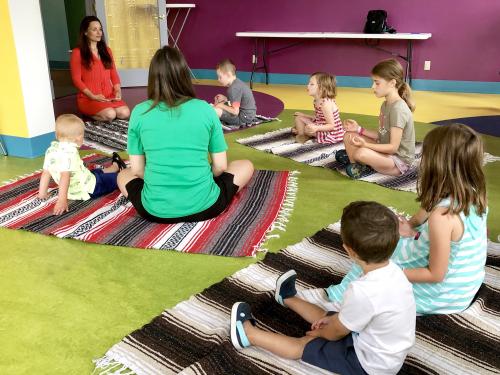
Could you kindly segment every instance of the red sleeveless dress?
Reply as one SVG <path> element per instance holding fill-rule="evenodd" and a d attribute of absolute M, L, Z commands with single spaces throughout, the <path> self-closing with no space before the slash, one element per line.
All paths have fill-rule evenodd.
<path fill-rule="evenodd" d="M 114 97 L 113 90 L 113 86 L 120 83 L 120 81 L 110 49 L 108 48 L 112 61 L 112 65 L 111 69 L 106 69 L 101 60 L 97 58 L 93 55 L 90 70 L 83 66 L 79 47 L 72 50 L 70 61 L 71 74 L 74 85 L 80 91 L 77 95 L 77 106 L 79 111 L 83 114 L 90 116 L 94 115 L 107 108 L 115 108 L 128 105 L 122 100 L 118 101 L 102 102 L 89 99 L 82 91 L 86 88 L 96 95 L 101 94 L 110 99 Z"/>

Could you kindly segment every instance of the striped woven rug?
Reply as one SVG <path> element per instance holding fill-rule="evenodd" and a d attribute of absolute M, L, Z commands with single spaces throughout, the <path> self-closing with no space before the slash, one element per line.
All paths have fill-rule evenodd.
<path fill-rule="evenodd" d="M 95 373 L 101 373 L 172 374 L 207 374 L 211 375 L 224 374 L 326 374 L 326 372 L 299 361 L 282 359 L 262 349 L 251 347 L 239 352 L 233 349 L 229 336 L 229 323 L 232 303 L 239 301 L 249 302 L 258 324 L 263 329 L 298 337 L 303 335 L 310 328 L 299 316 L 274 301 L 274 289 L 276 278 L 287 269 L 296 269 L 298 276 L 297 288 L 302 297 L 330 309 L 336 308 L 326 300 L 324 288 L 333 283 L 338 283 L 349 268 L 350 262 L 343 249 L 338 224 L 334 224 L 276 254 L 270 252 L 263 260 L 240 271 L 159 315 L 146 325 L 128 335 L 108 351 L 103 358 L 95 361 L 96 365 Z M 499 374 L 500 367 L 500 244 L 490 243 L 486 277 L 473 304 L 461 314 L 418 317 L 416 343 L 409 354 L 400 374 Z"/>
<path fill-rule="evenodd" d="M 128 121 L 126 120 L 115 119 L 111 123 L 98 121 L 89 121 L 85 122 L 85 126 L 84 145 L 90 148 L 98 150 L 109 154 L 116 151 L 123 151 L 127 149 L 128 129 Z M 222 125 L 225 133 L 246 129 L 263 123 L 274 121 L 279 121 L 279 119 L 260 115 L 257 115 L 253 123 L 252 124 L 238 127 L 230 127 Z"/>
<path fill-rule="evenodd" d="M 51 185 L 48 201 L 37 199 L 40 171 L 0 187 L 0 226 L 13 229 L 20 229 L 63 238 L 70 238 L 93 243 L 155 249 L 229 256 L 254 256 L 270 230 L 279 229 L 284 230 L 289 215 L 292 211 L 297 188 L 297 179 L 294 172 L 282 171 L 262 171 L 256 171 L 247 188 L 237 194 L 229 208 L 216 218 L 202 222 L 170 224 L 151 223 L 139 217 L 129 201 L 117 191 L 100 198 L 83 201 L 74 201 L 70 203 L 68 212 L 60 216 L 51 215 L 57 196 L 57 185 Z M 91 169 L 93 164 L 105 164 L 110 162 L 110 158 L 100 155 L 90 155 L 82 159 Z"/>
<path fill-rule="evenodd" d="M 291 128 L 284 128 L 278 130 L 237 140 L 238 143 L 263 151 L 267 152 L 313 166 L 322 167 L 335 170 L 346 176 L 345 169 L 335 159 L 335 153 L 339 150 L 345 148 L 344 143 L 332 144 L 321 144 L 314 142 L 307 144 L 300 144 L 295 142 L 295 138 L 291 132 Z M 371 172 L 361 177 L 360 180 L 377 184 L 389 188 L 399 190 L 416 192 L 416 184 L 419 160 L 421 156 L 422 143 L 418 142 L 416 146 L 415 164 L 404 174 L 400 176 L 388 176 L 375 172 Z M 500 160 L 500 158 L 485 154 L 485 163 L 493 161 Z"/>

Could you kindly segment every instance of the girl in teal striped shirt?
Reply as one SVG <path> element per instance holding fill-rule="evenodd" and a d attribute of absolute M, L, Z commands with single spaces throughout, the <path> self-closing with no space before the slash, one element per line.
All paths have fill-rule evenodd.
<path fill-rule="evenodd" d="M 392 259 L 396 263 L 402 268 L 413 287 L 418 314 L 445 314 L 461 312 L 469 306 L 484 279 L 484 269 L 487 253 L 487 228 L 486 224 L 487 210 L 485 177 L 482 170 L 483 158 L 483 144 L 478 134 L 467 126 L 460 124 L 453 124 L 448 126 L 441 126 L 428 133 L 424 140 L 417 187 L 417 200 L 421 206 L 418 212 L 409 219 L 400 218 L 400 239 Z M 343 293 L 350 282 L 360 276 L 362 270 L 355 264 L 339 285 L 330 286 L 327 290 L 329 298 L 335 302 L 341 302 Z"/>

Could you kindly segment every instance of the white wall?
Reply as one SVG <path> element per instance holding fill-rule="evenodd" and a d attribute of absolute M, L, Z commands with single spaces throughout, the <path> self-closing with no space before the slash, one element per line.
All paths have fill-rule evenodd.
<path fill-rule="evenodd" d="M 39 0 L 8 0 L 9 9 L 21 83 L 29 137 L 33 137 L 54 131 L 54 115 L 47 58 Z"/>

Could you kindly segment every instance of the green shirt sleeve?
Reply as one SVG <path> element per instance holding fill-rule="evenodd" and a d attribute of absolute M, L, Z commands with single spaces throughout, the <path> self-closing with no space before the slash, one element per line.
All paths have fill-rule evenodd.
<path fill-rule="evenodd" d="M 139 120 L 140 116 L 139 115 L 136 107 L 132 112 L 129 123 L 127 147 L 127 151 L 129 155 L 144 155 L 144 151 L 142 143 L 140 136 L 139 127 Z"/>
<path fill-rule="evenodd" d="M 211 107 L 210 110 L 211 131 L 208 149 L 208 153 L 217 153 L 226 151 L 228 147 L 225 141 L 221 123 L 215 111 Z"/>

